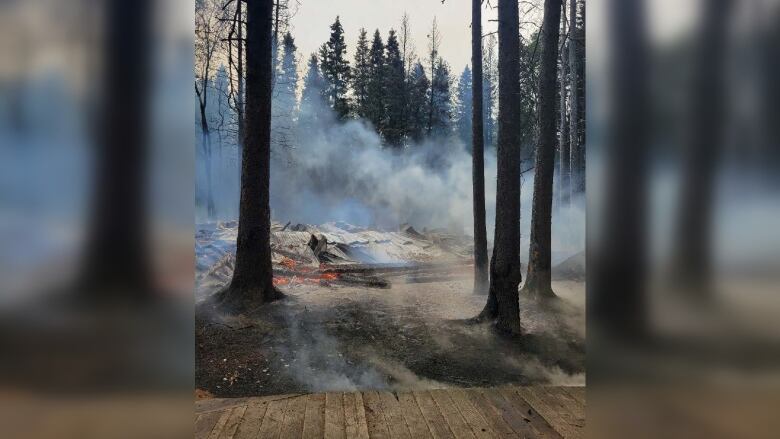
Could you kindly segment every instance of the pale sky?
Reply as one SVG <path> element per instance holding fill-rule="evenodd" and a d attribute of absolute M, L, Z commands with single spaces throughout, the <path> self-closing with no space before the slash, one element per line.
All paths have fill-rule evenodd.
<path fill-rule="evenodd" d="M 471 0 L 447 0 L 444 4 L 439 0 L 300 0 L 300 5 L 296 14 L 292 20 L 292 32 L 299 50 L 303 70 L 311 53 L 316 51 L 330 37 L 330 26 L 338 14 L 344 28 L 349 62 L 353 63 L 354 51 L 360 28 L 365 27 L 369 35 L 369 43 L 375 29 L 379 29 L 384 42 L 387 38 L 388 31 L 392 28 L 398 31 L 404 11 L 409 14 L 412 33 L 417 55 L 424 58 L 428 45 L 428 35 L 434 15 L 437 19 L 438 27 L 442 36 L 440 54 L 451 66 L 455 78 L 470 61 L 471 48 L 470 43 Z M 490 10 L 486 5 L 483 14 L 483 33 L 494 32 L 497 23 L 487 21 L 495 18 L 497 9 Z M 492 0 L 493 6 L 497 5 L 497 0 Z"/>

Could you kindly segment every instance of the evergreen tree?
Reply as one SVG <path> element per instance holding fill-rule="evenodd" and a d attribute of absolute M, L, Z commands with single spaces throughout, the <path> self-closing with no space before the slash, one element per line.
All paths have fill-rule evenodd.
<path fill-rule="evenodd" d="M 323 98 L 323 91 L 325 88 L 325 83 L 319 68 L 319 61 L 316 54 L 312 54 L 308 63 L 308 71 L 304 83 L 299 110 L 299 114 L 298 121 L 303 130 L 315 123 L 318 119 L 319 111 L 326 102 Z"/>
<path fill-rule="evenodd" d="M 320 67 L 322 74 L 326 81 L 328 101 L 335 112 L 339 119 L 343 119 L 349 114 L 349 103 L 347 97 L 347 91 L 350 75 L 350 69 L 349 64 L 345 57 L 346 53 L 346 44 L 344 38 L 344 30 L 337 15 L 335 22 L 331 26 L 331 34 L 329 40 L 320 48 Z"/>
<path fill-rule="evenodd" d="M 497 67 L 497 59 L 495 51 L 497 43 L 494 33 L 488 37 L 486 43 L 483 60 L 483 111 L 485 148 L 496 147 L 496 138 L 497 130 L 496 119 L 494 115 L 497 89 L 497 80 L 498 76 Z"/>
<path fill-rule="evenodd" d="M 357 117 L 362 118 L 366 118 L 368 113 L 368 87 L 371 70 L 371 61 L 367 37 L 367 33 L 365 29 L 361 29 L 356 48 L 354 67 L 352 71 L 352 86 L 354 98 L 354 112 Z"/>
<path fill-rule="evenodd" d="M 280 67 L 277 72 L 274 90 L 274 99 L 272 109 L 272 145 L 278 153 L 279 147 L 290 147 L 294 141 L 292 132 L 294 115 L 296 103 L 296 94 L 298 78 L 296 59 L 296 47 L 292 36 L 288 31 L 283 38 L 282 47 L 284 51 Z"/>
<path fill-rule="evenodd" d="M 471 70 L 467 65 L 463 71 L 458 82 L 456 107 L 454 114 L 454 120 L 458 136 L 464 143 L 468 149 L 471 149 L 472 129 L 472 114 L 471 114 L 473 95 L 472 83 L 473 83 Z"/>
<path fill-rule="evenodd" d="M 386 47 L 385 73 L 384 77 L 385 85 L 385 92 L 386 116 L 385 123 L 383 127 L 383 136 L 389 145 L 396 147 L 400 147 L 406 134 L 405 119 L 406 114 L 405 109 L 405 90 L 404 65 L 397 38 L 394 30 L 390 30 Z"/>
<path fill-rule="evenodd" d="M 372 123 L 378 132 L 382 133 L 385 116 L 385 83 L 384 79 L 385 69 L 384 45 L 380 33 L 376 29 L 370 51 L 370 73 L 368 83 L 368 97 L 366 118 Z"/>
<path fill-rule="evenodd" d="M 407 112 L 408 116 L 407 132 L 409 137 L 412 141 L 418 142 L 422 140 L 427 130 L 428 104 L 428 94 L 430 82 L 425 72 L 424 66 L 418 61 L 414 66 L 408 79 L 408 87 L 409 91 L 408 98 L 408 108 Z"/>
<path fill-rule="evenodd" d="M 431 82 L 430 96 L 430 100 L 432 108 L 429 109 L 431 117 L 431 125 L 430 130 L 432 135 L 437 136 L 444 136 L 450 133 L 451 129 L 451 118 L 450 71 L 449 66 L 440 56 L 434 70 Z"/>

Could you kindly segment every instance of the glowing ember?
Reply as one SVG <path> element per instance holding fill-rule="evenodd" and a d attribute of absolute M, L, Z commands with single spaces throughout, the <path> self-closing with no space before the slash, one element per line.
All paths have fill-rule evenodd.
<path fill-rule="evenodd" d="M 281 265 L 283 265 L 288 268 L 292 270 L 296 270 L 297 262 L 292 259 L 288 258 L 284 258 L 281 262 Z"/>
<path fill-rule="evenodd" d="M 273 285 L 276 286 L 288 285 L 290 283 L 290 279 L 286 277 L 274 277 L 273 280 Z"/>
<path fill-rule="evenodd" d="M 321 280 L 332 281 L 337 280 L 340 276 L 336 273 L 322 273 L 320 277 Z"/>

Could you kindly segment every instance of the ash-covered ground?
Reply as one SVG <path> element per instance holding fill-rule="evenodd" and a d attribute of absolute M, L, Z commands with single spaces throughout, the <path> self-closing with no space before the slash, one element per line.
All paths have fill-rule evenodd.
<path fill-rule="evenodd" d="M 562 300 L 555 310 L 521 299 L 522 338 L 509 338 L 496 334 L 489 325 L 474 325 L 467 321 L 482 309 L 487 296 L 473 293 L 469 237 L 458 237 L 435 231 L 417 231 L 407 227 L 392 232 L 369 230 L 342 224 L 312 226 L 275 224 L 272 246 L 278 287 L 288 296 L 284 300 L 261 306 L 245 315 L 226 317 L 215 312 L 203 300 L 229 281 L 232 267 L 230 242 L 234 242 L 234 224 L 221 224 L 202 228 L 197 234 L 196 385 L 201 396 L 245 396 L 371 388 L 396 390 L 453 386 L 488 386 L 508 383 L 527 384 L 537 383 L 584 384 L 585 357 L 584 281 L 578 280 L 556 280 L 552 286 Z M 360 280 L 364 277 L 383 279 L 383 284 L 346 282 L 347 277 Z M 360 267 L 359 273 L 346 274 L 353 267 Z"/>

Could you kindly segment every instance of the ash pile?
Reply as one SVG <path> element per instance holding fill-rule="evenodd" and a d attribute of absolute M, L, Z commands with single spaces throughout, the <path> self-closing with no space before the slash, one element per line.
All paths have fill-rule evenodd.
<path fill-rule="evenodd" d="M 406 223 L 393 232 L 355 226 L 344 222 L 335 222 L 319 225 L 274 223 L 272 225 L 271 249 L 275 284 L 280 286 L 294 284 L 309 284 L 323 286 L 356 285 L 374 288 L 389 288 L 393 282 L 433 282 L 471 274 L 473 262 L 473 241 L 471 237 L 442 230 L 417 230 Z M 200 299 L 230 282 L 234 265 L 237 221 L 198 225 L 195 237 L 196 269 L 196 298 Z"/>

